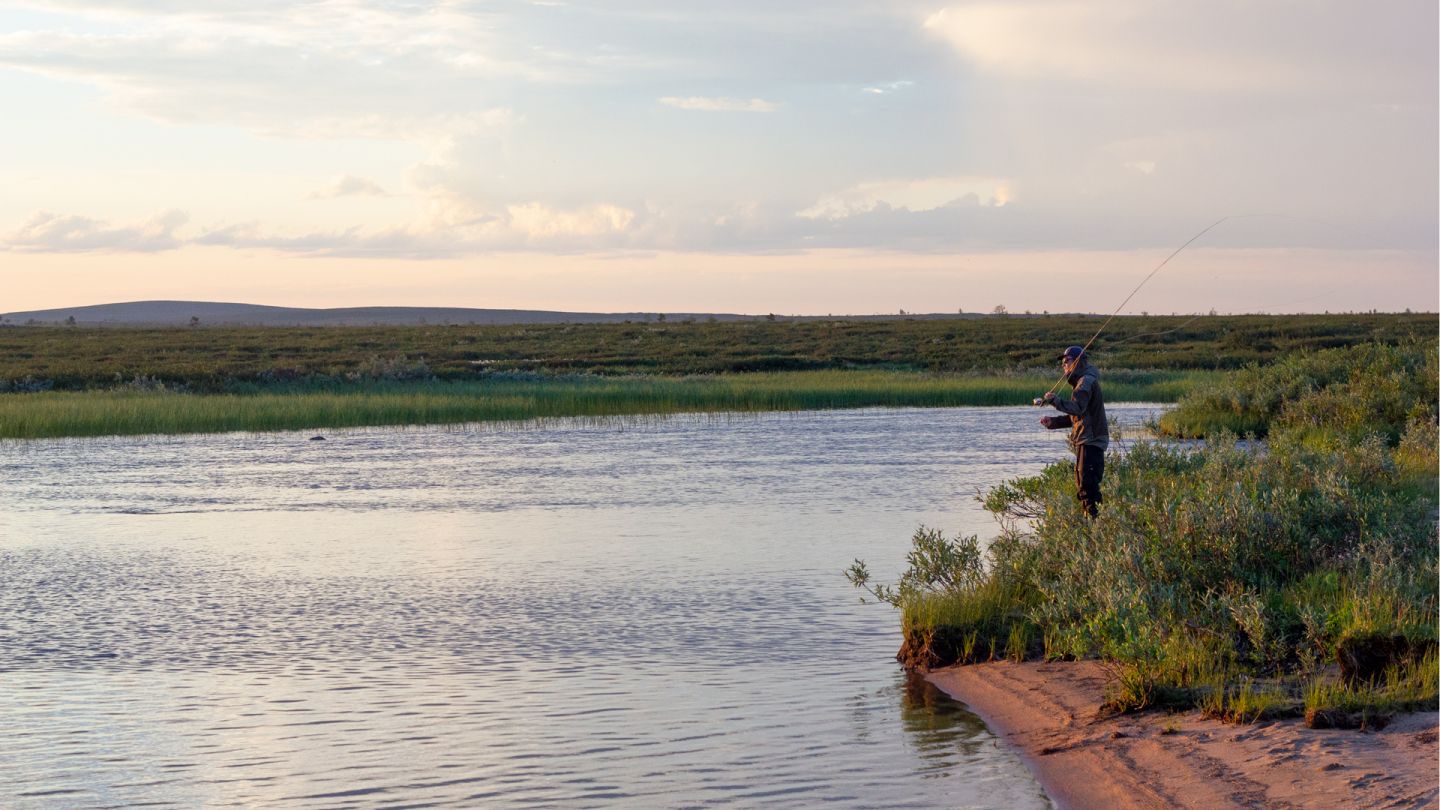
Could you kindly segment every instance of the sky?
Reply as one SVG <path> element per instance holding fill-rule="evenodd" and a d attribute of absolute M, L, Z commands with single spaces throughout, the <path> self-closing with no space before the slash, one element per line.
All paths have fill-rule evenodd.
<path fill-rule="evenodd" d="M 1433 1 L 1231 0 L 1008 0 L 1000 2 L 785 0 L 559 2 L 180 0 L 0 2 L 0 312 L 146 299 L 208 300 L 309 307 L 396 305 L 610 311 L 860 314 L 897 312 L 1110 311 L 1177 247 L 1218 221 L 1127 303 L 1124 312 L 1431 310 L 1440 309 L 1437 7 Z"/>

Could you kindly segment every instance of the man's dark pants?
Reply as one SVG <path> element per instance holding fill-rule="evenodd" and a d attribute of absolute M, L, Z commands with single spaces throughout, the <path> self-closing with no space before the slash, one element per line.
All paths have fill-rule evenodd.
<path fill-rule="evenodd" d="M 1101 483 L 1104 471 L 1104 451 L 1098 447 L 1082 445 L 1077 450 L 1075 470 L 1077 486 L 1077 497 L 1083 509 L 1092 517 L 1098 516 L 1098 506 L 1102 502 Z"/>

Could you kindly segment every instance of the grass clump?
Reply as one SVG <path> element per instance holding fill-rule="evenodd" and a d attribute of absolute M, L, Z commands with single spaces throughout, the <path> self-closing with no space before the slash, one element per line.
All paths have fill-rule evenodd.
<path fill-rule="evenodd" d="M 903 642 L 900 658 L 907 667 L 922 669 L 953 662 L 970 663 L 1006 657 L 1021 661 L 1031 653 L 1037 633 L 1025 610 L 1024 595 L 1014 583 L 987 573 L 977 535 L 949 540 L 940 531 L 920 526 L 912 538 L 912 548 L 907 557 L 908 569 L 895 585 L 874 584 L 866 563 L 857 559 L 845 573 L 852 584 L 869 592 L 875 599 L 901 609 Z"/>
<path fill-rule="evenodd" d="M 1396 713 L 1432 708 L 1435 704 L 1436 684 L 1440 679 L 1440 672 L 1435 651 L 1432 647 L 1429 652 L 1417 659 L 1403 660 L 1389 666 L 1381 677 L 1361 683 L 1346 683 L 1340 679 L 1324 676 L 1313 678 L 1305 688 L 1303 708 L 1307 724 L 1313 728 L 1370 728 L 1383 726 Z"/>
<path fill-rule="evenodd" d="M 1098 519 L 1087 518 L 1075 503 L 1071 464 L 1059 464 L 993 489 L 983 499 L 1003 527 L 961 589 L 893 594 L 907 617 L 905 637 L 1002 636 L 1004 652 L 1014 626 L 1042 639 L 1047 657 L 1099 658 L 1115 673 L 1106 705 L 1115 711 L 1197 708 L 1235 723 L 1304 713 L 1315 723 L 1336 723 L 1334 712 L 1355 713 L 1372 725 L 1397 710 L 1436 703 L 1437 592 L 1436 391 L 1432 346 L 1429 361 L 1389 346 L 1341 351 L 1315 368 L 1316 376 L 1291 380 L 1304 391 L 1270 416 L 1267 445 L 1243 444 L 1222 428 L 1197 447 L 1139 443 L 1107 464 L 1106 500 Z M 1343 391 L 1368 392 L 1332 422 L 1314 418 Z M 923 606 L 951 601 L 985 608 L 982 623 L 958 610 L 947 615 Z M 1249 370 L 1236 374 L 1243 382 L 1267 372 Z M 1194 398 L 1207 403 L 1214 392 L 1200 391 Z M 1396 380 L 1401 369 L 1419 380 Z M 1344 366 L 1343 382 L 1329 371 Z M 1243 389 L 1231 380 L 1222 390 Z"/>
<path fill-rule="evenodd" d="M 1248 676 L 1240 676 L 1237 682 L 1220 681 L 1214 684 L 1199 697 L 1198 704 L 1203 716 L 1236 723 L 1251 723 L 1265 720 L 1299 716 L 1300 708 L 1291 690 L 1281 683 L 1260 681 Z"/>

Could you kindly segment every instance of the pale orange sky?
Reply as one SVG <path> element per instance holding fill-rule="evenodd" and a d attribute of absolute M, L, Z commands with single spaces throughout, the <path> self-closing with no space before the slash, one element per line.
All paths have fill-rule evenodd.
<path fill-rule="evenodd" d="M 42 283 L 19 283 L 6 290 L 5 312 L 128 300 L 165 299 L 221 301 L 309 307 L 392 305 L 600 311 L 733 312 L 748 314 L 862 314 L 908 312 L 989 312 L 998 304 L 1013 310 L 1111 312 L 1171 250 L 971 254 L 934 256 L 845 250 L 754 256 L 675 253 L 553 256 L 524 253 L 406 263 L 402 273 L 392 259 L 322 259 L 215 248 L 185 248 L 160 254 L 117 254 L 77 264 L 68 256 L 36 254 L 15 258 L 22 278 L 44 279 Z M 1220 250 L 1191 248 L 1175 258 L 1128 303 L 1125 312 L 1283 312 L 1436 310 L 1436 275 L 1420 299 L 1402 294 L 1436 257 L 1391 251 Z"/>

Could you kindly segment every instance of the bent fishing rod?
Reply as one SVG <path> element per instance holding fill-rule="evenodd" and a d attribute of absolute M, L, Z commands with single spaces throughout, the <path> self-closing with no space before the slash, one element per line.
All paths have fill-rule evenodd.
<path fill-rule="evenodd" d="M 1080 356 L 1083 357 L 1093 343 L 1135 294 L 1175 257 L 1215 227 L 1234 217 L 1224 216 L 1197 233 L 1170 254 L 1151 271 L 1124 299 L 1102 324 L 1096 332 L 1084 345 Z M 1046 397 L 1052 395 L 1066 379 L 1068 375 L 1063 374 L 1044 396 L 1033 399 L 1033 404 L 1037 406 L 1046 404 Z"/>

